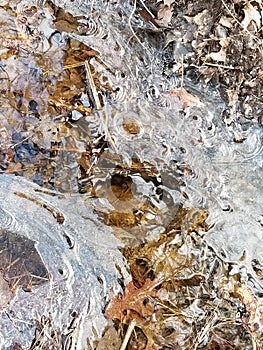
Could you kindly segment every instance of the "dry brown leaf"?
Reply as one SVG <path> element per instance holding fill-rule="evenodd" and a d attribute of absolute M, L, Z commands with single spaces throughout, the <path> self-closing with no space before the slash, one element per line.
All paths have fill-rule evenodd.
<path fill-rule="evenodd" d="M 204 80 L 205 85 L 207 85 L 209 81 L 213 78 L 214 74 L 216 74 L 216 72 L 217 68 L 215 67 L 211 67 L 203 65 L 199 69 L 200 74 L 201 72 L 202 77 Z"/>
<path fill-rule="evenodd" d="M 153 305 L 144 301 L 150 297 L 154 297 L 156 294 L 155 288 L 158 282 L 147 279 L 144 285 L 140 288 L 136 288 L 132 281 L 127 284 L 123 295 L 121 298 L 117 297 L 113 298 L 106 308 L 105 313 L 106 317 L 114 319 L 122 320 L 124 316 L 124 312 L 129 311 L 131 312 L 131 317 L 132 319 L 136 318 L 141 319 L 152 315 L 154 311 Z"/>
<path fill-rule="evenodd" d="M 179 88 L 168 92 L 169 94 L 174 96 L 179 100 L 183 110 L 184 110 L 189 107 L 201 107 L 203 104 L 198 97 L 195 96 L 189 93 L 183 88 Z"/>
<path fill-rule="evenodd" d="M 71 15 L 70 13 L 66 12 L 61 8 L 59 8 L 59 10 L 57 14 L 56 19 L 54 23 L 56 29 L 61 32 L 66 32 L 79 34 L 78 27 L 79 23 L 77 22 L 77 18 Z"/>
<path fill-rule="evenodd" d="M 120 336 L 114 327 L 113 322 L 110 322 L 110 323 L 102 337 L 99 341 L 98 345 L 96 348 L 96 350 L 105 350 L 120 349 L 121 345 L 121 341 Z"/>
<path fill-rule="evenodd" d="M 114 210 L 104 215 L 104 223 L 107 225 L 119 227 L 124 228 L 131 228 L 138 225 L 139 221 L 139 219 L 132 211 L 126 212 L 121 212 Z"/>
<path fill-rule="evenodd" d="M 6 174 L 12 174 L 17 173 L 23 170 L 22 165 L 20 162 L 15 163 L 11 162 L 13 163 L 10 163 L 5 171 Z"/>
<path fill-rule="evenodd" d="M 194 16 L 195 17 L 185 15 L 184 17 L 189 23 L 194 24 L 197 26 L 197 30 L 200 34 L 205 36 L 205 35 L 209 34 L 213 25 L 213 19 L 209 11 L 206 9 Z"/>

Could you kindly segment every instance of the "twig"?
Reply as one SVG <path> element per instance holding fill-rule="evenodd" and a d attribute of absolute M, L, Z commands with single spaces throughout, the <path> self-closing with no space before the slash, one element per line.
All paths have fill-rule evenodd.
<path fill-rule="evenodd" d="M 159 31 L 159 29 L 154 23 L 154 21 L 156 18 L 152 13 L 150 10 L 145 4 L 143 0 L 140 0 L 141 3 L 144 8 L 148 14 L 149 14 L 153 21 L 150 21 L 151 25 L 155 28 L 153 29 Z"/>
<path fill-rule="evenodd" d="M 131 22 L 133 16 L 136 10 L 137 2 L 137 0 L 134 0 L 133 8 L 131 13 L 128 19 L 128 23 L 131 31 L 136 40 L 141 44 L 143 48 L 147 49 L 145 45 L 141 42 L 139 38 L 132 27 Z"/>
<path fill-rule="evenodd" d="M 23 320 L 24 319 L 16 318 L 11 316 L 10 313 L 9 313 L 5 311 L 5 314 L 10 320 L 13 324 L 14 327 L 18 329 L 18 327 L 14 324 L 15 322 L 18 323 L 18 322 L 24 324 L 25 324 L 31 327 L 35 324 L 32 323 L 32 320 L 31 322 Z"/>
<path fill-rule="evenodd" d="M 120 350 L 125 350 L 132 333 L 136 325 L 136 321 L 134 320 L 132 320 L 128 327 L 128 328 L 123 341 L 121 346 Z"/>
<path fill-rule="evenodd" d="M 183 88 L 184 74 L 184 58 L 182 54 L 181 59 L 182 72 L 181 79 L 181 90 Z"/>
<path fill-rule="evenodd" d="M 204 327 L 202 327 L 202 328 L 199 335 L 197 337 L 194 346 L 194 350 L 196 350 L 198 347 L 200 345 L 214 325 L 218 318 L 218 314 L 217 312 L 218 306 L 217 306 L 213 313 L 208 319 L 208 320 Z"/>
<path fill-rule="evenodd" d="M 34 135 L 32 134 L 28 136 L 22 140 L 10 146 L 10 149 L 13 149 L 19 145 L 23 143 L 29 139 Z"/>
<path fill-rule="evenodd" d="M 257 344 L 253 336 L 251 336 L 252 346 L 252 350 L 257 350 Z"/>
<path fill-rule="evenodd" d="M 255 336 L 252 332 L 252 331 L 247 332 L 250 334 L 252 349 L 253 350 L 257 350 L 257 343 L 255 337 Z"/>
<path fill-rule="evenodd" d="M 78 63 L 66 65 L 64 67 L 65 70 L 75 68 L 80 67 L 85 65 L 85 62 L 80 62 Z"/>
<path fill-rule="evenodd" d="M 204 65 L 209 66 L 222 68 L 226 69 L 230 69 L 234 70 L 239 68 L 238 67 L 228 66 L 217 64 L 216 64 L 205 62 Z"/>
<path fill-rule="evenodd" d="M 105 116 L 103 112 L 101 112 L 102 108 L 99 98 L 98 94 L 92 75 L 88 61 L 85 61 L 85 67 L 87 75 L 88 85 L 89 91 L 89 96 L 93 105 L 95 115 L 97 115 L 101 122 L 104 127 L 105 137 L 106 135 L 107 139 L 110 143 L 115 150 L 116 148 L 115 143 L 109 132 L 107 124 L 107 120 L 105 120 Z"/>
<path fill-rule="evenodd" d="M 153 19 L 155 19 L 155 17 L 149 9 L 145 4 L 143 0 L 140 0 L 141 3 L 144 8 Z"/>

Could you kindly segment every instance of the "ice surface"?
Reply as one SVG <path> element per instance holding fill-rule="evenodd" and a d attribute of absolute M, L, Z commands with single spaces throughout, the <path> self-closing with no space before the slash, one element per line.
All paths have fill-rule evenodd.
<path fill-rule="evenodd" d="M 131 164 L 133 157 L 153 165 L 160 174 L 162 189 L 172 197 L 171 203 L 163 203 L 169 218 L 169 209 L 181 202 L 186 207 L 205 208 L 209 213 L 208 222 L 211 227 L 205 239 L 225 261 L 235 261 L 252 273 L 251 262 L 256 259 L 262 266 L 263 234 L 263 167 L 262 127 L 251 122 L 240 124 L 235 120 L 226 120 L 221 112 L 226 108 L 216 88 L 194 85 L 186 75 L 182 83 L 176 74 L 166 74 L 164 60 L 162 35 L 150 35 L 144 21 L 133 15 L 133 9 L 128 1 L 52 1 L 76 16 L 81 16 L 88 29 L 85 35 L 69 32 L 64 34 L 81 42 L 98 52 L 99 60 L 91 58 L 90 63 L 102 81 L 107 81 L 112 90 L 110 96 L 102 95 L 103 106 L 99 117 L 88 116 L 89 127 L 94 129 L 94 138 L 103 134 L 114 140 L 109 151 L 121 156 L 124 163 Z M 66 332 L 74 313 L 81 313 L 77 320 L 79 336 L 75 338 L 78 345 L 95 337 L 94 329 L 101 332 L 105 323 L 102 310 L 108 297 L 108 291 L 115 283 L 118 276 L 115 264 L 123 267 L 122 257 L 116 248 L 119 243 L 109 228 L 101 224 L 90 208 L 90 201 L 80 194 L 46 194 L 36 191 L 37 186 L 18 177 L 2 175 L 0 179 L 0 228 L 35 242 L 37 250 L 50 275 L 49 279 L 32 287 L 32 292 L 26 292 L 21 289 L 2 315 L 1 326 L 3 336 L 1 345 L 5 350 L 16 339 L 26 346 L 33 340 L 35 326 L 35 320 L 50 313 L 54 323 L 54 329 Z M 182 85 L 191 94 L 200 100 L 200 105 L 183 108 L 176 96 L 169 93 Z M 133 182 L 146 198 L 152 190 L 150 184 L 147 189 L 144 181 Z M 130 136 L 123 126 L 126 121 L 134 123 L 139 132 Z M 75 167 L 67 173 L 67 180 L 72 178 L 73 186 L 68 188 L 76 190 L 77 185 Z M 134 30 L 139 28 L 143 34 L 136 38 Z M 11 70 L 15 61 L 11 58 L 7 67 Z M 41 147 L 49 147 L 48 137 Z M 1 120 L 6 123 L 7 117 L 3 114 Z M 63 216 L 63 224 L 56 221 Z M 88 310 L 84 319 L 82 310 Z M 70 159 L 70 163 L 77 166 L 74 160 Z M 56 169 L 63 173 L 64 167 Z M 101 199 L 102 206 L 106 203 Z"/>
<path fill-rule="evenodd" d="M 90 343 L 101 334 L 106 322 L 102 311 L 109 297 L 110 288 L 118 289 L 117 279 L 119 275 L 116 266 L 123 270 L 125 275 L 125 265 L 122 257 L 117 248 L 119 243 L 109 227 L 103 226 L 92 212 L 84 197 L 52 195 L 39 192 L 40 187 L 22 178 L 4 174 L 0 178 L 0 228 L 17 236 L 17 240 L 23 238 L 34 243 L 39 257 L 33 256 L 34 262 L 40 264 L 42 258 L 43 266 L 48 270 L 48 275 L 39 277 L 32 274 L 32 281 L 31 291 L 24 291 L 21 284 L 7 308 L 2 312 L 0 321 L 1 329 L 1 349 L 8 349 L 16 341 L 24 348 L 29 348 L 33 340 L 37 323 L 42 317 L 51 318 L 53 326 L 53 330 L 65 334 L 70 333 L 70 324 L 75 314 L 76 320 L 76 331 L 75 343 L 76 348 L 82 349 L 89 339 Z M 32 254 L 32 245 L 23 247 L 23 251 L 9 251 L 11 263 L 13 255 L 17 254 L 21 266 L 25 265 L 25 258 L 21 257 L 22 253 Z M 34 284 L 34 278 L 39 278 L 39 282 Z M 5 262 L 1 261 L 1 267 Z M 18 286 L 20 279 L 18 275 Z"/>

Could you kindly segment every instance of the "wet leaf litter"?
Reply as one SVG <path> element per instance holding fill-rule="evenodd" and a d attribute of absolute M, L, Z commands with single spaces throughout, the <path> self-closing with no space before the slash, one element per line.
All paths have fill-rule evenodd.
<path fill-rule="evenodd" d="M 3 32 L 0 50 L 1 101 L 0 164 L 3 180 L 10 175 L 9 198 L 1 203 L 1 292 L 7 297 L 1 305 L 14 326 L 12 305 L 17 305 L 20 319 L 36 329 L 35 337 L 29 332 L 23 341 L 14 333 L 2 341 L 4 347 L 28 349 L 53 348 L 122 349 L 260 349 L 262 345 L 262 120 L 261 112 L 262 8 L 261 2 L 223 1 L 217 2 L 168 1 L 96 2 L 47 2 L 36 5 L 24 1 L 0 2 Z M 56 242 L 59 255 L 66 267 L 72 266 L 73 275 L 63 275 L 65 294 L 69 296 L 65 309 L 51 309 L 55 312 L 68 313 L 58 321 L 44 309 L 36 323 L 25 311 L 19 298 L 38 309 L 33 293 L 44 292 L 51 276 L 59 284 L 55 271 L 47 261 L 46 247 L 55 226 L 60 233 Z M 126 278 L 121 261 L 115 274 L 112 267 L 107 270 L 107 238 L 102 233 L 88 243 L 83 219 L 95 223 L 94 231 L 101 227 L 117 237 L 110 255 L 119 254 L 126 259 Z M 76 300 L 89 277 L 100 291 L 99 283 L 108 288 L 102 301 L 82 291 L 80 300 L 87 303 L 84 310 Z M 36 212 L 49 223 L 44 237 L 35 239 L 30 229 L 31 212 Z M 109 321 L 96 324 L 95 330 L 85 317 L 101 316 L 102 309 Z M 84 248 L 93 268 L 86 274 L 76 266 L 77 259 L 86 267 Z M 42 187 L 31 189 L 30 183 L 17 181 L 11 174 L 26 178 Z M 24 203 L 27 220 L 19 216 L 16 201 Z M 72 241 L 84 247 L 79 257 L 70 257 L 77 252 Z M 119 273 L 119 291 L 109 286 Z M 55 289 L 48 297 L 57 300 L 61 291 Z M 90 313 L 93 298 L 99 303 L 95 313 Z M 70 249 L 63 258 L 61 241 Z M 35 227 L 38 232 L 45 223 L 41 218 Z M 23 255 L 28 250 L 32 255 L 28 264 Z M 73 202 L 80 216 L 72 211 Z M 81 283 L 74 284 L 74 273 Z M 96 244 L 104 246 L 96 253 Z M 112 281 L 108 284 L 103 282 L 105 278 Z M 76 292 L 70 294 L 73 285 Z"/>

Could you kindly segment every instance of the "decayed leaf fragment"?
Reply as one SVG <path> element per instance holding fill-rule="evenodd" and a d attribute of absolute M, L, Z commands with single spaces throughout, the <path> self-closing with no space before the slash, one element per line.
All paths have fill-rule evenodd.
<path fill-rule="evenodd" d="M 171 21 L 171 20 L 173 13 L 173 8 L 164 4 L 160 4 L 159 8 L 158 6 L 157 18 L 155 21 L 159 26 L 164 27 L 168 27 Z"/>
<path fill-rule="evenodd" d="M 250 327 L 252 331 L 256 331 L 263 328 L 263 302 L 257 298 L 254 294 L 252 290 L 249 286 L 243 284 L 239 286 L 235 286 L 235 291 L 238 297 L 245 306 L 249 316 L 246 322 L 245 323 Z"/>
<path fill-rule="evenodd" d="M 250 24 L 251 25 L 253 25 L 254 29 L 254 31 L 257 31 L 261 26 L 261 16 L 260 14 L 254 6 L 249 2 L 247 2 L 243 10 L 245 15 L 245 16 L 242 22 L 241 23 L 244 29 L 249 29 Z"/>
<path fill-rule="evenodd" d="M 208 55 L 206 55 L 212 59 L 212 60 L 220 62 L 225 62 L 226 58 L 226 53 L 224 49 L 219 50 L 221 51 L 216 52 L 212 52 Z"/>
<path fill-rule="evenodd" d="M 132 281 L 127 284 L 123 295 L 121 298 L 117 297 L 113 298 L 106 308 L 105 313 L 106 317 L 110 318 L 115 319 L 123 320 L 125 311 L 129 311 L 131 315 L 127 315 L 128 320 L 137 319 L 141 320 L 141 319 L 152 315 L 154 311 L 153 305 L 144 301 L 150 297 L 154 297 L 156 294 L 155 287 L 157 286 L 158 282 L 147 279 L 144 284 L 141 288 L 137 288 Z"/>
<path fill-rule="evenodd" d="M 164 6 L 165 5 L 170 6 L 176 1 L 174 0 L 163 0 Z M 161 2 L 162 0 L 158 0 L 157 3 Z"/>
<path fill-rule="evenodd" d="M 221 47 L 220 51 L 216 52 L 212 52 L 209 54 L 205 56 L 208 57 L 215 61 L 221 62 L 225 62 L 227 57 L 227 51 L 226 51 L 229 45 L 230 38 L 222 38 L 219 43 Z"/>
<path fill-rule="evenodd" d="M 0 310 L 7 306 L 7 305 L 12 299 L 14 295 L 12 290 L 9 285 L 7 281 L 5 280 L 2 272 L 0 272 Z"/>

